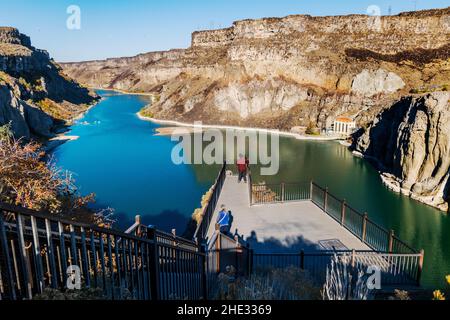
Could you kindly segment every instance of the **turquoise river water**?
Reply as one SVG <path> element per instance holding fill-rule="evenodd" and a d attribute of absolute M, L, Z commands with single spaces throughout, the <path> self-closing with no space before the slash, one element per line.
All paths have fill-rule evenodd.
<path fill-rule="evenodd" d="M 174 228 L 182 232 L 195 208 L 199 207 L 201 197 L 211 186 L 217 174 L 218 166 L 194 165 L 174 165 L 171 160 L 172 150 L 176 143 L 167 137 L 155 136 L 154 131 L 158 125 L 140 120 L 136 114 L 142 107 L 149 103 L 149 99 L 144 96 L 118 94 L 110 91 L 98 91 L 105 98 L 73 126 L 70 135 L 80 136 L 78 140 L 67 143 L 57 148 L 54 153 L 58 166 L 73 173 L 81 194 L 96 193 L 97 206 L 114 208 L 119 227 L 126 228 L 134 222 L 135 215 L 141 215 L 144 223 L 156 225 L 159 229 L 170 230 Z M 355 157 L 343 146 L 335 142 L 318 142 L 302 141 L 290 138 L 280 138 L 280 172 L 276 177 L 254 177 L 268 183 L 281 181 L 292 182 L 313 180 L 324 186 L 328 186 L 331 192 L 347 201 L 352 207 L 368 214 L 371 219 L 388 229 L 393 229 L 400 238 L 417 249 L 425 249 L 425 267 L 423 284 L 428 287 L 443 288 L 444 276 L 450 273 L 450 217 L 437 210 L 390 191 L 383 185 L 376 170 L 364 160 Z"/>

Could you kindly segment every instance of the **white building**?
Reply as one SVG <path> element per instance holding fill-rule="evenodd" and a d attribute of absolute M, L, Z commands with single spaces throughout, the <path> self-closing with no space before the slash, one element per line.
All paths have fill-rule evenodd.
<path fill-rule="evenodd" d="M 357 127 L 356 122 L 351 119 L 352 118 L 342 116 L 337 118 L 334 123 L 334 132 L 338 134 L 347 136 L 353 133 Z"/>

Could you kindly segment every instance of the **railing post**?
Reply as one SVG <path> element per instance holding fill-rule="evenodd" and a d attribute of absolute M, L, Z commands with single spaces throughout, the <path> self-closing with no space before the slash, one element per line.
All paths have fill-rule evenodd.
<path fill-rule="evenodd" d="M 201 243 L 199 250 L 201 254 L 202 264 L 202 274 L 201 272 L 202 286 L 203 300 L 207 300 L 208 298 L 207 276 L 207 269 L 208 271 L 207 264 L 207 251 L 205 247 L 205 243 Z"/>
<path fill-rule="evenodd" d="M 324 192 L 324 211 L 327 212 L 328 196 L 328 189 L 329 191 L 328 187 L 327 187 Z"/>
<path fill-rule="evenodd" d="M 305 254 L 304 250 L 301 250 L 300 255 L 300 268 L 303 270 L 305 270 Z"/>
<path fill-rule="evenodd" d="M 393 247 L 394 237 L 395 235 L 394 230 L 391 230 L 389 234 L 389 241 L 388 248 L 388 252 L 391 253 L 393 252 Z"/>
<path fill-rule="evenodd" d="M 281 183 L 281 202 L 285 202 L 285 183 L 283 183 L 285 182 Z"/>
<path fill-rule="evenodd" d="M 174 239 L 173 244 L 174 247 L 177 247 L 178 243 L 177 242 L 176 229 L 172 229 L 171 233 L 172 233 Z"/>
<path fill-rule="evenodd" d="M 419 286 L 421 282 L 422 272 L 423 272 L 424 258 L 425 251 L 422 249 L 420 252 L 419 262 L 418 265 L 417 279 L 417 283 Z"/>
<path fill-rule="evenodd" d="M 241 248 L 240 246 L 239 239 L 238 235 L 235 235 L 234 239 L 236 243 L 235 244 L 235 264 L 236 272 L 238 275 L 240 271 L 239 268 L 239 256 L 241 252 Z"/>
<path fill-rule="evenodd" d="M 344 226 L 345 226 L 345 222 L 346 210 L 346 201 L 345 198 L 342 202 L 341 215 L 341 225 Z"/>
<path fill-rule="evenodd" d="M 312 179 L 310 182 L 310 191 L 309 200 L 311 200 L 312 202 L 313 198 L 314 183 Z"/>
<path fill-rule="evenodd" d="M 363 217 L 362 234 L 362 241 L 364 242 L 366 241 L 367 227 L 368 215 L 366 212 Z"/>
<path fill-rule="evenodd" d="M 149 278 L 150 276 L 151 289 L 150 287 L 152 300 L 160 300 L 159 269 L 159 251 L 156 234 L 156 230 L 153 226 L 148 229 L 148 238 L 153 241 L 153 245 L 151 247 L 151 261 L 149 266 L 150 268 L 150 273 Z"/>
<path fill-rule="evenodd" d="M 248 175 L 249 191 L 249 201 L 251 207 L 253 204 L 253 191 L 252 178 L 251 171 L 249 171 Z"/>
<path fill-rule="evenodd" d="M 250 276 L 253 272 L 253 266 L 254 252 L 252 248 L 251 250 L 249 245 L 248 244 L 249 260 L 249 264 L 248 273 L 249 271 L 248 276 Z"/>
<path fill-rule="evenodd" d="M 216 270 L 217 274 L 220 274 L 221 269 L 220 266 L 220 260 L 221 242 L 221 234 L 219 230 L 218 235 L 216 241 L 216 249 L 215 247 L 216 253 Z M 216 226 L 216 231 L 218 228 L 218 223 Z"/>
<path fill-rule="evenodd" d="M 356 262 L 356 250 L 353 249 L 352 252 L 351 261 L 351 265 L 354 269 Z"/>
<path fill-rule="evenodd" d="M 16 291 L 16 284 L 14 280 L 13 266 L 13 262 L 10 256 L 6 231 L 4 220 L 4 215 L 3 211 L 0 211 L 0 232 L 1 246 L 4 252 L 4 255 L 6 262 L 7 271 L 6 276 L 12 300 L 17 300 Z M 0 291 L 0 296 L 2 294 Z M 0 276 L 1 279 L 1 273 Z"/>
<path fill-rule="evenodd" d="M 135 218 L 135 224 L 139 225 L 138 226 L 136 229 L 135 234 L 136 236 L 140 237 L 141 231 L 141 219 L 140 215 L 136 215 Z"/>

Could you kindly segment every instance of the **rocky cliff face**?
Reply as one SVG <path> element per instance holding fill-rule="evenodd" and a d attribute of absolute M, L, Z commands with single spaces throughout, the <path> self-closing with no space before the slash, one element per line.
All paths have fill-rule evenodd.
<path fill-rule="evenodd" d="M 369 130 L 356 139 L 354 148 L 368 157 L 375 159 L 386 183 L 395 189 L 444 210 L 448 208 L 449 128 L 448 96 L 445 92 L 450 85 L 450 8 L 381 17 L 372 17 L 361 15 L 330 17 L 293 16 L 234 22 L 232 27 L 222 30 L 195 32 L 192 36 L 192 45 L 189 49 L 143 54 L 135 57 L 67 64 L 62 65 L 68 74 L 89 86 L 140 92 L 153 92 L 156 98 L 153 104 L 142 111 L 143 116 L 188 122 L 200 120 L 208 124 L 223 124 L 293 130 L 300 126 L 330 127 L 337 116 L 345 114 L 354 118 L 360 126 Z M 412 94 L 423 94 L 422 98 L 401 98 Z"/>
<path fill-rule="evenodd" d="M 66 72 L 88 86 L 134 91 L 154 92 L 157 96 L 156 103 L 144 113 L 157 118 L 186 121 L 201 120 L 208 123 L 247 125 L 277 128 L 288 130 L 295 126 L 304 126 L 312 123 L 324 128 L 331 124 L 336 116 L 344 113 L 354 115 L 361 124 L 370 119 L 386 105 L 391 104 L 401 96 L 412 90 L 427 90 L 444 86 L 450 77 L 450 45 L 450 9 L 445 9 L 402 14 L 397 16 L 373 17 L 358 15 L 333 17 L 290 16 L 283 18 L 272 18 L 234 22 L 232 27 L 222 30 L 195 32 L 192 36 L 192 46 L 188 49 L 144 54 L 131 58 L 122 58 L 62 65 Z"/>
<path fill-rule="evenodd" d="M 445 211 L 449 210 L 450 180 L 450 92 L 439 92 L 418 97 L 406 97 L 381 113 L 360 136 L 356 137 L 354 146 L 355 150 L 374 160 L 376 165 L 382 174 L 383 180 L 390 188 Z"/>
<path fill-rule="evenodd" d="M 53 62 L 46 51 L 39 50 L 31 46 L 31 40 L 14 28 L 0 27 L 0 125 L 11 123 L 15 136 L 29 138 L 34 135 L 46 137 L 51 137 L 56 124 L 60 124 L 82 112 L 97 98 L 90 94 L 88 90 L 79 86 L 76 82 L 65 76 L 58 65 Z"/>

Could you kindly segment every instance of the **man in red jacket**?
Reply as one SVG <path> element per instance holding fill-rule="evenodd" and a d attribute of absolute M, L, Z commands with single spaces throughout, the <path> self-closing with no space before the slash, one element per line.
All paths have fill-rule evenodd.
<path fill-rule="evenodd" d="M 237 163 L 237 165 L 239 176 L 238 182 L 240 183 L 243 179 L 246 184 L 247 182 L 247 174 L 249 166 L 249 161 L 244 155 L 240 154 Z"/>

